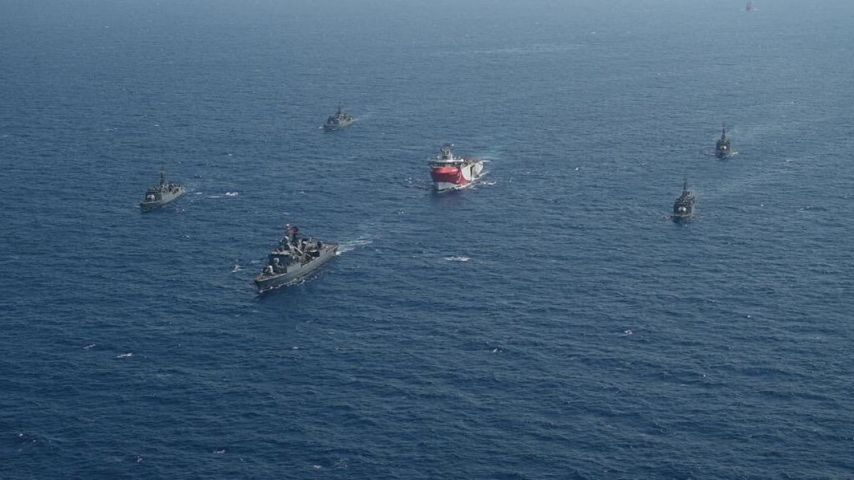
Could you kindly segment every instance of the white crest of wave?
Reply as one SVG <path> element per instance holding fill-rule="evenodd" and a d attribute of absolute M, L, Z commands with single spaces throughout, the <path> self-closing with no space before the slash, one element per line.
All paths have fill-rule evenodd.
<path fill-rule="evenodd" d="M 365 239 L 363 238 L 350 241 L 345 241 L 340 243 L 337 253 L 339 255 L 356 249 L 357 248 L 366 246 L 372 243 L 372 239 Z"/>

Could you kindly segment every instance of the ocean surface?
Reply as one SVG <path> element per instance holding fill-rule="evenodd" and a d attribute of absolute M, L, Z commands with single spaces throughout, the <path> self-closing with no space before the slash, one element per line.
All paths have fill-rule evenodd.
<path fill-rule="evenodd" d="M 854 1 L 758 0 L 759 12 L 746 13 L 743 1 L 239 0 L 0 0 L 0 479 L 854 479 L 854 214 Z M 259 297 L 250 283 L 287 222 L 322 240 L 342 242 L 341 255 L 300 286 Z M 486 180 L 467 192 L 433 195 L 426 161 L 447 141 L 459 152 L 490 160 Z M 137 205 L 162 168 L 190 193 L 164 211 L 142 215 Z M 667 218 L 685 177 L 698 196 L 696 221 L 678 226 Z M 318 128 L 339 103 L 360 119 L 352 128 L 328 135 Z M 708 155 L 726 121 L 738 154 L 725 162 Z"/>

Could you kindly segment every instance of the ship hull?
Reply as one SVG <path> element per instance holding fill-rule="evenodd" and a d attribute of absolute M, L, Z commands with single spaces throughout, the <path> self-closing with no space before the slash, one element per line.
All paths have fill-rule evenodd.
<path fill-rule="evenodd" d="M 159 209 L 168 205 L 172 203 L 182 197 L 186 194 L 186 190 L 182 188 L 176 193 L 164 196 L 161 200 L 151 201 L 145 201 L 140 203 L 140 207 L 143 212 L 148 212 Z"/>
<path fill-rule="evenodd" d="M 441 192 L 464 189 L 472 186 L 478 179 L 484 175 L 484 162 L 480 161 L 473 161 L 457 166 L 451 166 L 445 165 L 439 166 L 435 166 L 431 169 L 434 191 Z"/>
<path fill-rule="evenodd" d="M 319 256 L 296 270 L 290 272 L 271 275 L 262 274 L 257 276 L 254 281 L 256 287 L 259 293 L 264 293 L 271 290 L 296 284 L 310 275 L 323 265 L 331 260 L 335 257 L 338 248 L 338 244 L 325 244 L 322 248 Z"/>
<path fill-rule="evenodd" d="M 693 205 L 691 206 L 675 207 L 673 213 L 672 218 L 674 222 L 685 222 L 690 220 L 693 218 L 694 210 Z"/>
<path fill-rule="evenodd" d="M 324 124 L 323 128 L 325 132 L 331 132 L 343 129 L 349 127 L 356 121 L 354 120 L 347 122 L 343 122 L 336 124 Z"/>
<path fill-rule="evenodd" d="M 715 155 L 719 158 L 726 158 L 732 155 L 732 149 L 731 144 L 729 140 L 721 140 L 716 143 L 715 150 Z"/>

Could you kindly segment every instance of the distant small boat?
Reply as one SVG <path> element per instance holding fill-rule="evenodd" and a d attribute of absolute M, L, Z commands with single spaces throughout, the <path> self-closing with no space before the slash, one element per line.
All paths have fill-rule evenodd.
<path fill-rule="evenodd" d="M 141 211 L 148 212 L 165 206 L 186 194 L 186 190 L 184 186 L 176 183 L 167 182 L 165 172 L 161 171 L 160 176 L 160 183 L 149 188 L 145 195 L 144 201 L 140 203 Z"/>
<path fill-rule="evenodd" d="M 348 113 L 342 111 L 340 103 L 337 111 L 335 114 L 328 117 L 326 122 L 323 126 L 324 131 L 330 132 L 343 129 L 353 124 L 356 120 L 353 116 Z"/>
<path fill-rule="evenodd" d="M 747 12 L 753 12 L 758 11 L 758 7 L 757 7 L 750 1 L 748 1 L 746 5 L 745 10 Z"/>
<path fill-rule="evenodd" d="M 716 157 L 721 158 L 728 158 L 733 154 L 732 151 L 731 141 L 727 134 L 726 124 L 722 125 L 722 133 L 720 139 L 717 140 L 715 147 L 715 153 Z"/>
<path fill-rule="evenodd" d="M 687 178 L 683 184 L 683 190 L 681 194 L 674 203 L 672 218 L 674 222 L 681 222 L 690 220 L 693 216 L 694 211 L 695 197 L 687 188 Z"/>

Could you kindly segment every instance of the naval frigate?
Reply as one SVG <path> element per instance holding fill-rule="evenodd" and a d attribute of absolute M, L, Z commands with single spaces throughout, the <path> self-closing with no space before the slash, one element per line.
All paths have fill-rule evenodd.
<path fill-rule="evenodd" d="M 177 183 L 167 182 L 165 172 L 160 171 L 160 184 L 151 187 L 147 190 L 143 201 L 139 204 L 143 212 L 151 211 L 162 207 L 172 202 L 185 195 L 186 191 L 185 187 Z"/>
<path fill-rule="evenodd" d="M 724 158 L 729 157 L 732 153 L 731 141 L 729 137 L 727 137 L 727 130 L 725 124 L 722 127 L 722 133 L 720 139 L 717 140 L 715 148 L 715 155 L 719 158 Z"/>
<path fill-rule="evenodd" d="M 301 237 L 298 227 L 287 225 L 284 237 L 268 256 L 267 263 L 260 274 L 253 280 L 260 294 L 277 288 L 296 284 L 336 256 L 338 245 L 334 243 L 324 243 L 319 240 Z"/>
<path fill-rule="evenodd" d="M 693 216 L 695 197 L 687 188 L 687 178 L 683 184 L 683 190 L 680 196 L 676 200 L 673 207 L 673 214 L 672 216 L 673 220 L 677 222 L 690 220 Z"/>
<path fill-rule="evenodd" d="M 329 132 L 345 128 L 353 124 L 356 120 L 353 116 L 348 113 L 342 111 L 340 103 L 336 113 L 328 117 L 323 127 L 324 131 Z"/>

